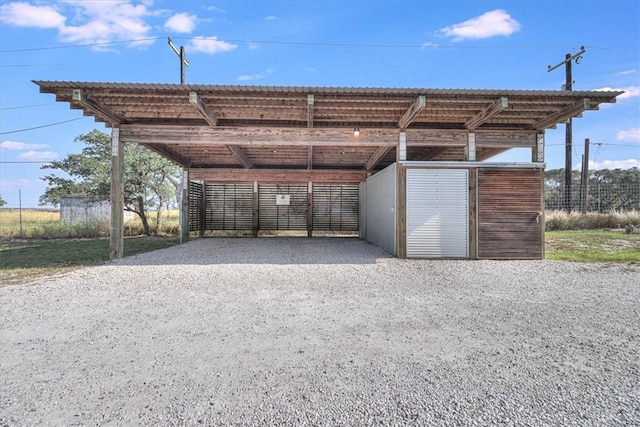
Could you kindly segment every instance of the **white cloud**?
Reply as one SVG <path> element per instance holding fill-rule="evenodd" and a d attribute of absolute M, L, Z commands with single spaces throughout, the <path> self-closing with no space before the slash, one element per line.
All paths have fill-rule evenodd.
<path fill-rule="evenodd" d="M 48 28 L 58 28 L 64 25 L 66 18 L 53 7 L 44 5 L 38 6 L 23 2 L 11 2 L 0 6 L 0 21 L 9 25 L 25 27 Z"/>
<path fill-rule="evenodd" d="M 626 92 L 617 97 L 618 100 L 627 99 L 640 96 L 640 86 L 629 86 L 627 87 L 616 88 L 610 87 L 606 87 L 595 89 L 593 91 L 622 91 Z"/>
<path fill-rule="evenodd" d="M 633 128 L 631 129 L 618 131 L 616 135 L 616 139 L 619 141 L 623 141 L 640 142 L 640 128 Z"/>
<path fill-rule="evenodd" d="M 420 46 L 423 48 L 436 48 L 440 46 L 436 43 L 430 42 L 425 42 Z"/>
<path fill-rule="evenodd" d="M 100 43 L 131 40 L 139 40 L 131 45 L 150 45 L 154 40 L 140 40 L 148 37 L 152 27 L 145 22 L 145 18 L 155 14 L 148 9 L 146 4 L 139 4 L 135 5 L 128 2 L 86 2 L 78 0 L 66 0 L 67 4 L 72 6 L 74 15 L 70 23 L 59 28 L 59 32 L 63 41 L 77 43 Z"/>
<path fill-rule="evenodd" d="M 590 170 L 613 169 L 630 169 L 635 167 L 640 168 L 640 159 L 628 159 L 626 160 L 605 160 L 598 162 L 591 161 L 589 166 Z"/>
<path fill-rule="evenodd" d="M 265 17 L 265 20 L 276 20 L 277 18 L 277 17 L 273 15 L 268 15 L 270 16 Z"/>
<path fill-rule="evenodd" d="M 217 37 L 207 37 L 197 36 L 192 39 L 189 47 L 189 51 L 206 53 L 209 54 L 215 54 L 219 52 L 223 52 L 230 51 L 236 48 L 237 45 L 220 40 L 217 39 Z"/>
<path fill-rule="evenodd" d="M 268 69 L 262 72 L 254 74 L 248 75 L 249 74 L 238 76 L 236 80 L 241 81 L 261 80 L 274 73 L 276 69 L 272 68 L 268 68 Z"/>
<path fill-rule="evenodd" d="M 634 69 L 629 69 L 631 70 L 626 70 L 615 73 L 615 75 L 619 76 L 623 76 L 630 75 L 636 73 L 636 70 Z"/>
<path fill-rule="evenodd" d="M 0 143 L 0 149 L 5 150 L 15 150 L 19 151 L 28 150 L 36 150 L 49 147 L 49 144 L 36 144 L 13 141 L 6 140 Z"/>
<path fill-rule="evenodd" d="M 58 157 L 58 153 L 49 151 L 43 151 L 29 150 L 29 151 L 22 153 L 18 156 L 18 160 L 27 161 L 40 161 L 45 162 L 54 160 Z"/>
<path fill-rule="evenodd" d="M 471 39 L 483 39 L 498 36 L 508 36 L 518 31 L 521 27 L 520 23 L 509 15 L 505 10 L 500 9 L 496 9 L 463 22 L 446 27 L 440 30 L 440 34 L 449 37 L 453 37 L 453 41 L 461 41 Z"/>
<path fill-rule="evenodd" d="M 166 30 L 182 33 L 191 33 L 195 27 L 196 22 L 197 18 L 195 15 L 191 15 L 187 13 L 179 13 L 172 16 L 166 21 L 164 26 Z"/>

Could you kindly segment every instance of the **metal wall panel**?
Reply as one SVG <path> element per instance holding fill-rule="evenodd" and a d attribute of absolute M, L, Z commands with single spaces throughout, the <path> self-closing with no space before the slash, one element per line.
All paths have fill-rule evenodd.
<path fill-rule="evenodd" d="M 205 187 L 206 191 L 205 196 L 205 230 L 251 230 L 253 226 L 253 183 L 207 183 Z"/>
<path fill-rule="evenodd" d="M 407 203 L 406 207 L 407 241 L 407 258 L 468 258 L 469 231 L 468 170 L 407 169 Z"/>
<path fill-rule="evenodd" d="M 395 163 L 383 170 L 368 178 L 366 184 L 366 240 L 394 255 L 395 255 L 396 213 L 395 214 L 396 200 L 396 184 L 397 180 L 396 171 L 397 167 Z"/>
<path fill-rule="evenodd" d="M 313 184 L 313 229 L 320 231 L 358 231 L 359 211 L 359 192 L 357 184 L 349 185 L 333 185 Z"/>
<path fill-rule="evenodd" d="M 366 182 L 361 182 L 358 187 L 359 187 L 359 238 L 365 240 L 366 240 L 366 217 L 367 219 L 366 210 Z"/>
<path fill-rule="evenodd" d="M 259 184 L 259 230 L 307 230 L 307 195 L 308 185 L 272 184 Z M 276 201 L 278 195 L 289 195 L 289 205 L 278 205 Z"/>
<path fill-rule="evenodd" d="M 201 224 L 203 200 L 203 184 L 197 182 L 189 181 L 189 191 L 188 200 L 189 206 L 188 211 L 189 231 L 201 231 Z"/>

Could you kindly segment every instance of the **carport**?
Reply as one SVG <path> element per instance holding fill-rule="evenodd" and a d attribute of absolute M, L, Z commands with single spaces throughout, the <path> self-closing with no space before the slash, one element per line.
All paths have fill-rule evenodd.
<path fill-rule="evenodd" d="M 184 172 L 181 214 L 182 236 L 185 241 L 191 231 L 202 235 L 208 230 L 251 230 L 256 236 L 259 230 L 306 230 L 309 237 L 316 231 L 359 231 L 361 237 L 400 257 L 455 258 L 542 258 L 544 251 L 543 224 L 544 131 L 605 103 L 613 103 L 620 92 L 302 87 L 244 86 L 35 81 L 42 93 L 48 93 L 112 128 L 111 235 L 111 258 L 121 258 L 123 253 L 123 143 L 140 143 L 182 166 Z M 491 163 L 491 158 L 512 148 L 531 149 L 531 162 L 515 164 Z M 458 217 L 453 224 L 440 220 Z"/>

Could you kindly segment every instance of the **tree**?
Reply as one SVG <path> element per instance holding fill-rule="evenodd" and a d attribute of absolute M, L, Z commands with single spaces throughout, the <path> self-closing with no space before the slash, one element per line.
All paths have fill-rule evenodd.
<path fill-rule="evenodd" d="M 1 196 L 0 194 L 0 207 L 4 206 L 5 204 L 6 206 L 6 202 Z"/>
<path fill-rule="evenodd" d="M 41 166 L 41 169 L 51 169 L 66 173 L 67 177 L 50 174 L 40 178 L 48 182 L 48 186 L 39 200 L 41 204 L 48 204 L 56 206 L 60 203 L 60 197 L 71 194 L 86 194 L 97 200 L 109 199 L 111 176 L 111 135 L 95 129 L 90 132 L 76 137 L 74 141 L 84 143 L 84 147 L 80 153 L 69 154 L 65 159 Z M 141 219 L 145 234 L 151 235 L 147 213 L 149 209 L 155 208 L 158 216 L 171 198 L 175 197 L 180 179 L 179 167 L 157 154 L 137 144 L 125 144 L 124 175 L 124 196 L 125 210 L 136 213 Z"/>

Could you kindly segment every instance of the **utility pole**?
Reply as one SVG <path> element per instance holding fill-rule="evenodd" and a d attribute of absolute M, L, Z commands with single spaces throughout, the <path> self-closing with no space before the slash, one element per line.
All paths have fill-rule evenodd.
<path fill-rule="evenodd" d="M 582 169 L 581 178 L 581 208 L 583 214 L 587 212 L 588 208 L 589 181 L 589 149 L 590 141 L 587 137 L 585 140 L 585 149 L 583 157 Z"/>
<path fill-rule="evenodd" d="M 180 59 L 180 84 L 185 84 L 185 66 L 189 66 L 189 62 L 185 57 L 185 50 L 184 46 L 180 46 L 179 51 L 173 43 L 171 37 L 168 38 L 168 43 L 172 49 L 178 56 Z"/>
<path fill-rule="evenodd" d="M 570 213 L 572 209 L 572 118 L 569 118 L 566 123 L 565 142 L 565 209 Z M 571 91 L 572 89 L 572 82 L 573 84 L 571 63 L 573 59 L 578 64 L 579 64 L 585 51 L 585 46 L 582 46 L 579 52 L 573 55 L 571 53 L 567 53 L 564 60 L 555 66 L 548 66 L 548 72 L 549 72 L 565 64 L 565 74 L 566 82 L 564 86 L 564 90 Z"/>

